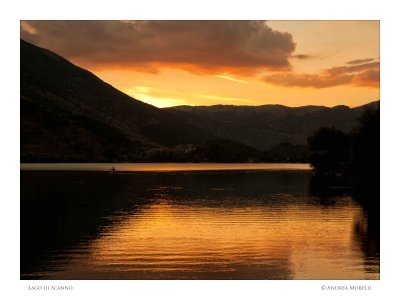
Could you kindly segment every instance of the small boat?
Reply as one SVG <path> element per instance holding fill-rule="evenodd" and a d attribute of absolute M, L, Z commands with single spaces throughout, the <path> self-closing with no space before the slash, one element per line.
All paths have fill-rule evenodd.
<path fill-rule="evenodd" d="M 110 174 L 113 175 L 117 172 L 116 171 L 114 167 L 114 165 L 110 170 Z"/>

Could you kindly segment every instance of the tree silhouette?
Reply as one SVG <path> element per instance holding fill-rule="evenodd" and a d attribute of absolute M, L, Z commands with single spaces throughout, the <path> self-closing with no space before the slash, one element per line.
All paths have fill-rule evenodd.
<path fill-rule="evenodd" d="M 323 127 L 308 138 L 308 145 L 311 152 L 310 159 L 310 163 L 314 168 L 318 174 L 326 175 L 334 173 L 347 173 L 349 157 L 349 136 L 341 131 L 334 128 Z"/>
<path fill-rule="evenodd" d="M 354 197 L 368 212 L 379 216 L 380 166 L 380 111 L 378 107 L 377 109 L 366 109 L 359 120 L 359 125 L 354 128 L 350 134 L 344 133 L 334 128 L 323 127 L 308 138 L 308 144 L 310 152 L 310 162 L 315 171 L 315 175 L 312 179 L 310 185 L 311 191 L 320 194 L 330 194 L 338 189 L 332 189 L 332 187 L 350 187 Z"/>
<path fill-rule="evenodd" d="M 352 136 L 351 158 L 350 162 L 352 183 L 355 196 L 367 205 L 372 205 L 379 204 L 380 164 L 380 110 L 379 109 L 369 109 L 365 111 L 359 120 L 360 125 L 353 129 Z"/>

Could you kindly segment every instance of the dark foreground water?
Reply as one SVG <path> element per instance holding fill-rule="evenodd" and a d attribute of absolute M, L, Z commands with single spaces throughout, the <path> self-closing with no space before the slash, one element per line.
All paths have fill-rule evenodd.
<path fill-rule="evenodd" d="M 379 229 L 372 228 L 366 213 L 347 195 L 322 197 L 310 196 L 309 184 L 311 175 L 309 171 L 212 170 L 200 171 L 191 170 L 178 172 L 123 172 L 112 175 L 106 172 L 82 171 L 21 171 L 21 279 L 379 279 Z"/>

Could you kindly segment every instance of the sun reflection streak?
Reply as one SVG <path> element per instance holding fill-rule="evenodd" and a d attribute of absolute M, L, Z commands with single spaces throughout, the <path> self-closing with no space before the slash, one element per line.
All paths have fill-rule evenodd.
<path fill-rule="evenodd" d="M 361 268 L 354 268 L 354 262 L 363 260 L 359 252 L 354 250 L 352 239 L 353 220 L 360 214 L 360 208 L 355 206 L 345 206 L 332 209 L 307 205 L 292 204 L 286 207 L 257 205 L 241 207 L 222 207 L 208 206 L 202 201 L 188 204 L 171 201 L 167 193 L 158 194 L 156 203 L 146 205 L 118 224 L 105 229 L 101 236 L 90 245 L 89 257 L 85 259 L 87 269 L 91 269 L 110 274 L 125 274 L 130 278 L 144 279 L 149 278 L 208 278 L 239 278 L 243 276 L 247 278 L 302 279 L 361 279 L 366 275 Z M 77 271 L 76 267 L 72 266 L 71 272 Z"/>

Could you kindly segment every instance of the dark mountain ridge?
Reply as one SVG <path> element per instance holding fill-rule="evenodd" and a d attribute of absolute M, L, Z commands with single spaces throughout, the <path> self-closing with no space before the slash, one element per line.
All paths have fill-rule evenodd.
<path fill-rule="evenodd" d="M 21 58 L 20 78 L 21 82 L 20 94 L 21 108 L 21 161 L 80 161 L 107 160 L 116 156 L 120 159 L 140 159 L 138 155 L 147 149 L 163 146 L 174 146 L 182 144 L 198 144 L 214 138 L 214 135 L 185 122 L 168 112 L 137 100 L 117 90 L 88 71 L 74 65 L 58 55 L 48 50 L 38 47 L 21 40 L 20 44 Z"/>
<path fill-rule="evenodd" d="M 131 139 L 152 144 L 173 145 L 181 143 L 190 143 L 202 141 L 210 138 L 209 134 L 187 124 L 182 124 L 179 118 L 173 117 L 167 111 L 163 111 L 153 106 L 137 100 L 125 94 L 106 83 L 88 71 L 78 67 L 48 50 L 40 48 L 21 40 L 21 97 L 31 100 L 33 94 L 38 96 L 41 105 L 57 106 L 76 114 L 81 114 L 100 121 L 124 132 Z"/>
<path fill-rule="evenodd" d="M 304 145 L 306 136 L 322 126 L 334 126 L 345 131 L 350 130 L 356 119 L 363 112 L 363 107 L 350 109 L 344 106 L 330 108 L 319 106 L 308 106 L 293 108 L 280 105 L 246 106 L 228 106 L 220 105 L 205 107 L 196 107 L 184 106 L 161 109 L 132 98 L 106 83 L 88 71 L 74 65 L 59 55 L 21 40 L 20 98 L 21 110 L 21 162 L 86 162 L 109 161 L 212 161 L 221 159 L 233 161 L 257 160 L 259 151 L 274 148 L 265 157 L 271 159 L 271 153 L 277 153 L 276 149 L 283 150 L 296 160 L 298 156 L 294 152 L 304 153 L 304 148 L 292 147 L 288 143 Z M 276 146 L 284 142 L 284 148 Z"/>
<path fill-rule="evenodd" d="M 366 107 L 378 107 L 379 101 L 376 101 L 363 106 L 352 108 L 342 105 L 336 106 L 331 108 L 322 106 L 314 106 L 288 107 L 281 105 L 243 106 L 222 105 L 206 106 L 180 106 L 163 109 L 171 112 L 189 122 L 207 131 L 212 132 L 222 138 L 240 142 L 260 150 L 266 150 L 280 143 L 289 143 L 293 144 L 306 145 L 307 137 L 320 127 L 325 126 L 330 127 L 332 126 L 344 131 L 349 132 Z"/>

